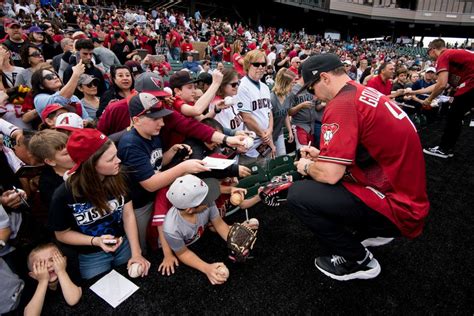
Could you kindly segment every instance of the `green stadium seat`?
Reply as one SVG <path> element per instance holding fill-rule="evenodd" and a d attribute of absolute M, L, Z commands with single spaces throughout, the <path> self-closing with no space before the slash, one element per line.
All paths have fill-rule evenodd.
<path fill-rule="evenodd" d="M 254 174 L 256 175 L 251 175 L 247 177 L 240 179 L 239 178 L 239 183 L 237 186 L 237 187 L 244 188 L 248 188 L 258 184 L 260 184 L 268 182 L 268 178 L 266 174 Z"/>
<path fill-rule="evenodd" d="M 293 166 L 293 159 L 292 157 L 288 155 L 283 155 L 285 156 L 280 156 L 275 158 L 275 159 L 270 160 L 268 164 L 268 170 L 270 171 L 275 168 L 284 165 L 289 165 Z"/>

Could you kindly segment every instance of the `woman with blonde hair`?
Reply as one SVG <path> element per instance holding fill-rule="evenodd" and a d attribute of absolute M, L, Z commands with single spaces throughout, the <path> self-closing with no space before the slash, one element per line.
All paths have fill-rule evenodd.
<path fill-rule="evenodd" d="M 241 77 L 245 76 L 245 72 L 243 68 L 244 60 L 243 55 L 242 57 L 241 53 L 243 49 L 243 42 L 240 40 L 236 40 L 233 44 L 233 50 L 234 54 L 232 56 L 232 61 L 235 69 Z"/>
<path fill-rule="evenodd" d="M 293 142 L 294 138 L 288 113 L 288 111 L 291 106 L 291 96 L 289 96 L 295 81 L 296 76 L 293 72 L 286 68 L 281 68 L 278 72 L 275 79 L 275 84 L 272 90 L 271 99 L 273 118 L 273 132 L 272 136 L 276 149 L 276 156 L 286 155 L 286 151 L 283 130 L 283 126 L 285 126 L 289 132 L 288 142 Z"/>

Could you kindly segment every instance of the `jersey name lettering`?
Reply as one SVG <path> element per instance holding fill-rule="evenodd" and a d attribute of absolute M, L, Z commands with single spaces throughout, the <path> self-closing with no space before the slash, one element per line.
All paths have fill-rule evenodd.
<path fill-rule="evenodd" d="M 368 87 L 366 87 L 362 92 L 358 100 L 366 104 L 375 108 L 378 104 L 380 97 L 384 95 L 380 93 L 380 92 L 372 88 Z"/>
<path fill-rule="evenodd" d="M 258 109 L 266 108 L 270 108 L 270 105 L 271 103 L 269 99 L 260 99 L 252 101 L 252 110 L 254 111 Z"/>

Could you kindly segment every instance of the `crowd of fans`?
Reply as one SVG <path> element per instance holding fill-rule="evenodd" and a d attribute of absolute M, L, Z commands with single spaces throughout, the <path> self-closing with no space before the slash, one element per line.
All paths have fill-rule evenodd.
<path fill-rule="evenodd" d="M 304 84 L 301 74 L 301 64 L 310 56 L 330 52 L 338 55 L 351 79 L 373 88 L 395 100 L 419 127 L 437 115 L 436 104 L 423 102 L 429 95 L 410 93 L 436 84 L 436 70 L 425 55 L 400 53 L 401 46 L 384 41 L 370 42 L 354 39 L 349 42 L 279 28 L 259 26 L 255 28 L 225 19 L 202 16 L 198 10 L 191 18 L 180 12 L 111 7 L 72 4 L 68 1 L 55 5 L 40 6 L 34 1 L 4 2 L 0 16 L 0 127 L 3 139 L 0 145 L 1 186 L 0 227 L 0 272 L 3 282 L 0 313 L 16 309 L 20 301 L 26 314 L 40 314 L 47 288 L 55 290 L 59 282 L 66 303 L 75 305 L 81 297 L 80 279 L 91 279 L 117 265 L 140 263 L 143 267 L 143 277 L 151 265 L 145 257 L 160 246 L 163 252 L 163 260 L 158 269 L 162 274 L 173 274 L 178 260 L 204 273 L 212 284 L 221 284 L 227 280 L 218 273 L 219 263 L 206 263 L 185 246 L 197 236 L 183 221 L 206 209 L 207 218 L 199 217 L 198 224 L 204 227 L 209 221 L 224 239 L 228 225 L 220 220 L 229 204 L 227 200 L 209 208 L 191 200 L 177 201 L 171 194 L 189 189 L 174 180 L 193 173 L 203 179 L 216 178 L 224 183 L 216 187 L 222 194 L 245 193 L 235 180 L 252 174 L 248 166 L 287 153 L 288 144 L 295 142 L 297 148 L 311 144 L 318 146 L 324 105 L 309 92 L 297 93 Z M 202 160 L 208 156 L 235 159 L 239 162 L 224 170 L 210 170 Z M 257 196 L 243 201 L 246 208 L 259 202 Z M 204 195 L 209 195 L 216 185 L 207 181 Z M 153 227 L 151 236 L 146 236 L 148 226 Z M 28 285 L 21 296 L 24 280 Z"/>

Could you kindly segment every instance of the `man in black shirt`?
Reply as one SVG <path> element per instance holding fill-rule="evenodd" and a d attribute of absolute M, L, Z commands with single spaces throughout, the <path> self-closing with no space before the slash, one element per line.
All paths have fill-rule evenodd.
<path fill-rule="evenodd" d="M 114 33 L 115 44 L 112 47 L 112 51 L 115 53 L 122 65 L 124 65 L 126 61 L 130 59 L 136 52 L 133 43 L 129 41 L 124 39 L 120 33 L 121 32 L 118 32 Z"/>
<path fill-rule="evenodd" d="M 75 44 L 75 48 L 79 53 L 79 57 L 85 65 L 85 74 L 91 75 L 99 80 L 98 89 L 98 95 L 102 95 L 106 91 L 106 87 L 104 77 L 102 71 L 96 67 L 92 61 L 94 46 L 92 40 L 88 39 L 78 39 Z M 73 73 L 72 67 L 76 65 L 69 65 L 64 72 L 63 77 L 63 81 L 66 85 Z M 77 89 L 75 95 L 82 99 L 83 94 L 79 91 Z"/>
<path fill-rule="evenodd" d="M 8 36 L 4 43 L 8 47 L 11 52 L 11 55 L 14 65 L 19 67 L 23 67 L 25 68 L 30 66 L 28 65 L 23 65 L 21 59 L 20 55 L 20 51 L 23 46 L 25 42 L 23 38 L 23 31 L 19 22 L 15 20 L 11 19 L 5 19 L 4 26 L 6 32 Z"/>

